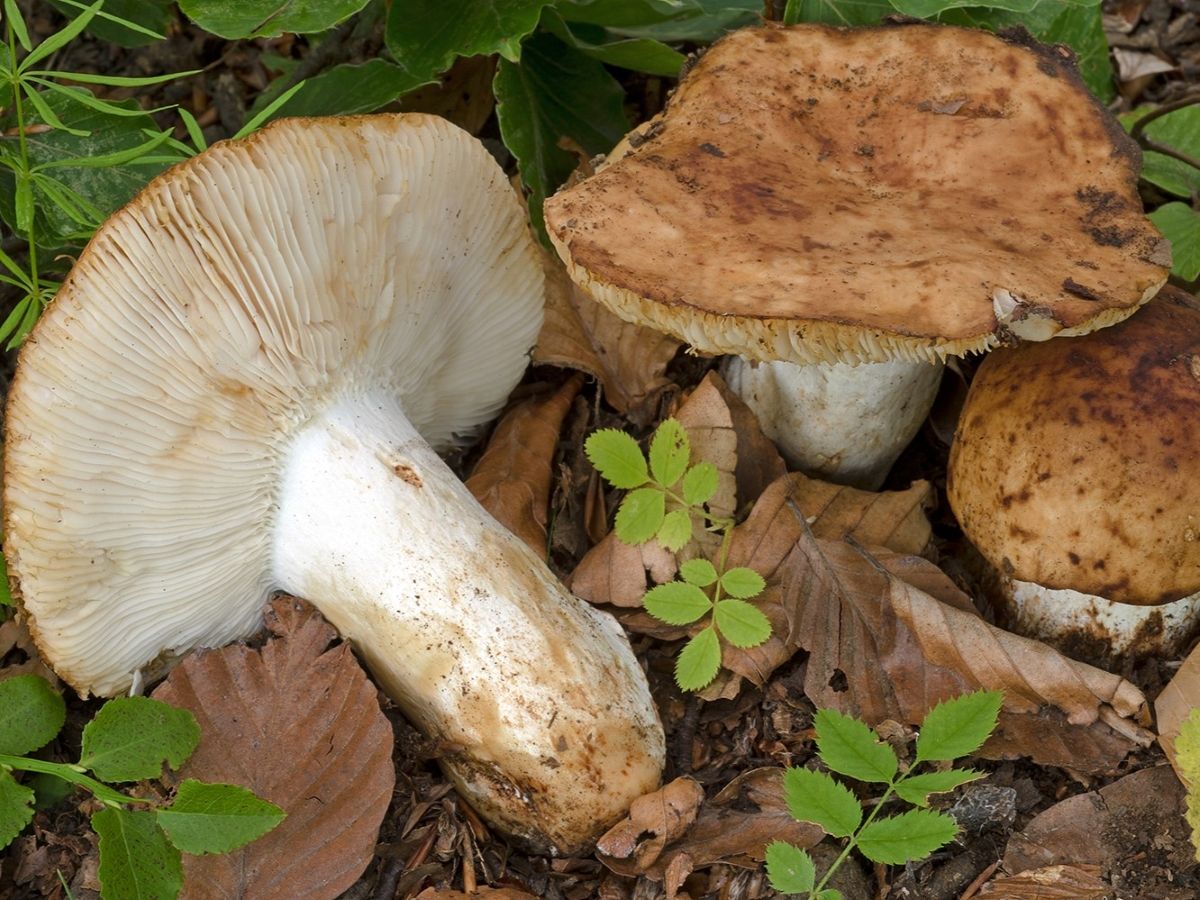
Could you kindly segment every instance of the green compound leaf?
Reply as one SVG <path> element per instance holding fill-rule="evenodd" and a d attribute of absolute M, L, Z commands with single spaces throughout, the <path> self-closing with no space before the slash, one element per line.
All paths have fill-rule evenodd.
<path fill-rule="evenodd" d="M 833 837 L 848 837 L 857 829 L 862 820 L 862 809 L 858 800 L 850 790 L 826 774 L 803 768 L 789 768 L 784 775 L 785 796 L 789 811 L 796 820 L 816 823 Z"/>
<path fill-rule="evenodd" d="M 698 506 L 709 502 L 717 491 L 719 484 L 719 471 L 713 463 L 707 462 L 701 462 L 691 467 L 684 476 L 682 486 L 682 496 L 687 503 L 693 506 Z"/>
<path fill-rule="evenodd" d="M 175 800 L 167 807 L 157 811 L 158 823 L 176 847 L 190 854 L 226 853 L 259 838 L 283 821 L 286 814 L 277 806 L 256 796 L 244 787 L 226 784 L 213 784 L 187 779 L 180 784 Z"/>
<path fill-rule="evenodd" d="M 962 785 L 984 777 L 984 773 L 971 770 L 952 769 L 944 772 L 933 772 L 916 775 L 902 780 L 895 785 L 895 793 L 903 799 L 916 806 L 924 807 L 928 806 L 928 796 L 932 793 L 943 793 L 951 791 Z"/>
<path fill-rule="evenodd" d="M 813 717 L 819 756 L 831 770 L 858 780 L 871 783 L 890 783 L 896 774 L 898 761 L 894 751 L 887 745 L 879 742 L 874 732 L 861 721 L 831 709 L 819 709 Z"/>
<path fill-rule="evenodd" d="M 699 587 L 708 587 L 716 581 L 718 576 L 715 568 L 711 562 L 702 558 L 694 558 L 683 563 L 680 567 L 680 574 L 684 581 Z"/>
<path fill-rule="evenodd" d="M 1195 280 L 1200 274 L 1200 214 L 1188 204 L 1180 202 L 1166 203 L 1148 216 L 1164 235 L 1171 241 L 1173 261 L 1172 274 L 1186 281 Z"/>
<path fill-rule="evenodd" d="M 919 808 L 897 816 L 875 820 L 862 829 L 857 838 L 857 848 L 871 861 L 892 865 L 898 865 L 927 856 L 953 839 L 957 832 L 957 823 L 949 815 Z"/>
<path fill-rule="evenodd" d="M 951 760 L 976 752 L 995 728 L 1003 699 L 1002 691 L 977 691 L 954 698 L 937 705 L 927 713 L 922 724 L 916 747 L 916 762 Z"/>
<path fill-rule="evenodd" d="M 177 769 L 193 752 L 200 738 L 200 730 L 193 715 L 188 711 L 145 697 L 124 697 L 109 700 L 83 730 L 81 765 L 92 770 L 99 779 L 109 782 L 121 782 L 160 777 L 164 762 Z"/>
<path fill-rule="evenodd" d="M 615 529 L 618 537 L 622 542 L 635 545 L 643 543 L 656 535 L 662 526 L 665 518 L 665 494 L 657 487 L 635 489 L 625 496 L 618 510 L 615 520 Z"/>
<path fill-rule="evenodd" d="M 712 610 L 712 603 L 708 596 L 697 585 L 676 581 L 654 587 L 646 593 L 643 602 L 647 612 L 659 620 L 672 625 L 685 625 L 694 622 Z"/>
<path fill-rule="evenodd" d="M 715 677 L 720 666 L 721 658 L 719 642 L 715 629 L 709 627 L 700 632 L 685 645 L 677 660 L 675 674 L 677 684 L 684 690 L 700 690 L 707 686 Z"/>
<path fill-rule="evenodd" d="M 159 827 L 154 812 L 134 812 L 108 807 L 92 816 L 91 825 L 99 837 L 99 877 L 102 889 L 102 897 L 123 900 L 163 900 L 176 897 L 182 888 L 183 880 L 180 851 L 173 846 Z"/>
<path fill-rule="evenodd" d="M 1175 743 L 1176 764 L 1188 787 L 1186 800 L 1187 804 L 1186 819 L 1191 829 L 1193 847 L 1196 848 L 1196 858 L 1200 861 L 1200 709 L 1193 708 L 1186 719 L 1181 723 Z"/>
<path fill-rule="evenodd" d="M 0 755 L 22 756 L 41 748 L 55 737 L 64 725 L 66 713 L 65 704 L 60 694 L 45 680 L 35 675 L 18 675 L 0 682 Z"/>
<path fill-rule="evenodd" d="M 765 852 L 765 858 L 768 877 L 772 888 L 780 893 L 807 893 L 813 890 L 815 883 L 815 868 L 812 858 L 802 849 L 778 840 L 767 845 Z"/>
<path fill-rule="evenodd" d="M 34 791 L 17 782 L 10 772 L 0 769 L 0 850 L 4 849 L 20 834 L 33 818 L 34 811 L 33 804 L 35 797 Z"/>
<path fill-rule="evenodd" d="M 602 429 L 592 433 L 585 442 L 585 455 L 603 478 L 616 488 L 629 489 L 640 487 L 650 479 L 646 461 L 638 444 L 628 433 L 614 429 Z"/>
<path fill-rule="evenodd" d="M 744 649 L 757 646 L 767 640 L 772 630 L 770 622 L 762 611 L 743 600 L 727 599 L 717 603 L 715 609 L 715 623 L 721 635 L 733 646 Z"/>
<path fill-rule="evenodd" d="M 686 431 L 677 420 L 669 418 L 663 421 L 655 432 L 650 445 L 649 457 L 651 474 L 660 485 L 668 489 L 673 487 L 684 475 L 690 455 L 690 443 Z"/>
<path fill-rule="evenodd" d="M 692 522 L 689 513 L 685 510 L 678 509 L 667 513 L 655 537 L 661 545 L 672 553 L 676 553 L 684 547 L 692 537 Z"/>
<path fill-rule="evenodd" d="M 752 569 L 744 567 L 736 567 L 728 570 L 720 577 L 720 584 L 724 592 L 729 595 L 741 599 L 748 599 L 757 596 L 765 589 L 766 583 L 762 576 Z"/>

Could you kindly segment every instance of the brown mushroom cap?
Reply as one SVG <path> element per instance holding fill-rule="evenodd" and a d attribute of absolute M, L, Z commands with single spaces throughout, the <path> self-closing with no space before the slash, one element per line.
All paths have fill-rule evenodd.
<path fill-rule="evenodd" d="M 948 498 L 968 537 L 991 563 L 1010 577 L 1057 589 L 1069 589 L 1123 603 L 1156 606 L 1200 591 L 1200 307 L 1182 291 L 1167 287 L 1144 310 L 1122 324 L 1077 339 L 996 350 L 979 366 L 952 446 Z"/>
<path fill-rule="evenodd" d="M 1029 339 L 1083 333 L 1122 320 L 1166 281 L 1167 246 L 1143 215 L 1136 189 L 1140 152 L 1082 84 L 1068 49 L 1038 45 L 1028 37 L 922 24 L 846 30 L 814 25 L 745 29 L 714 44 L 684 79 L 663 114 L 623 143 L 605 168 L 546 202 L 548 232 L 577 282 L 621 315 L 665 330 L 706 351 L 799 362 L 925 360 L 987 349 L 1011 332 Z"/>

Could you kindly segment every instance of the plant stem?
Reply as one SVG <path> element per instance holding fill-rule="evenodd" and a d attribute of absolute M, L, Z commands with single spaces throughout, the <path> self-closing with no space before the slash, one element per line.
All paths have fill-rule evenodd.
<path fill-rule="evenodd" d="M 97 799 L 109 806 L 118 807 L 131 803 L 147 803 L 151 801 L 128 796 L 118 792 L 99 781 L 83 774 L 69 764 L 52 762 L 24 757 L 0 754 L 0 768 L 14 769 L 52 775 L 89 790 Z"/>

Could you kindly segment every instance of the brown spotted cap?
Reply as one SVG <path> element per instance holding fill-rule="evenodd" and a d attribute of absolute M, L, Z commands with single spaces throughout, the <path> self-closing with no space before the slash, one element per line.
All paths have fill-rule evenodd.
<path fill-rule="evenodd" d="M 662 114 L 625 139 L 597 174 L 551 198 L 545 208 L 550 236 L 576 281 L 624 318 L 658 327 L 705 351 L 798 362 L 931 360 L 988 348 L 1014 336 L 1034 340 L 1085 333 L 1126 318 L 1166 280 L 1170 249 L 1143 215 L 1136 188 L 1140 152 L 1080 81 L 1071 51 L 1019 37 L 923 23 L 856 29 L 769 26 L 735 32 L 710 48 L 686 76 Z"/>
<path fill-rule="evenodd" d="M 985 557 L 1006 575 L 1056 589 L 1070 589 L 1124 603 L 1155 605 L 1200 592 L 1200 309 L 1189 295 L 1168 286 L 1140 313 L 1120 325 L 1079 338 L 994 351 L 979 367 L 964 408 L 950 457 L 949 500 L 966 534 Z"/>

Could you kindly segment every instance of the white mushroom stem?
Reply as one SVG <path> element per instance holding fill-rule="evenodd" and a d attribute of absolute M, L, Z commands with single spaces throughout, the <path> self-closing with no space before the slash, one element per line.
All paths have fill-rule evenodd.
<path fill-rule="evenodd" d="M 741 357 L 728 357 L 722 370 L 729 385 L 755 412 L 766 435 L 773 440 L 790 464 L 801 471 L 868 490 L 878 489 L 899 454 L 915 436 L 935 400 L 943 368 L 943 364 L 900 360 L 855 365 L 837 363 L 801 365 L 787 362 L 753 363 Z"/>
<path fill-rule="evenodd" d="M 1150 656 L 1171 657 L 1181 653 L 1200 628 L 1200 592 L 1167 604 L 1149 606 L 1120 603 L 1068 589 L 1052 589 L 1030 582 L 1002 578 L 1001 599 L 1006 605 L 1007 623 L 1011 630 L 1056 646 L 1071 655 L 1094 656 L 1099 651 L 1101 656 L 1110 659 Z"/>
<path fill-rule="evenodd" d="M 487 513 L 419 435 L 393 398 L 376 395 L 344 400 L 312 420 L 294 438 L 286 460 L 274 548 L 274 574 L 279 586 L 311 601 L 358 648 L 384 689 L 420 727 L 448 747 L 443 763 L 461 793 L 490 820 L 537 846 L 563 852 L 577 851 L 640 796 L 657 786 L 665 751 L 663 733 L 644 676 L 618 623 L 569 594 L 540 559 Z"/>

